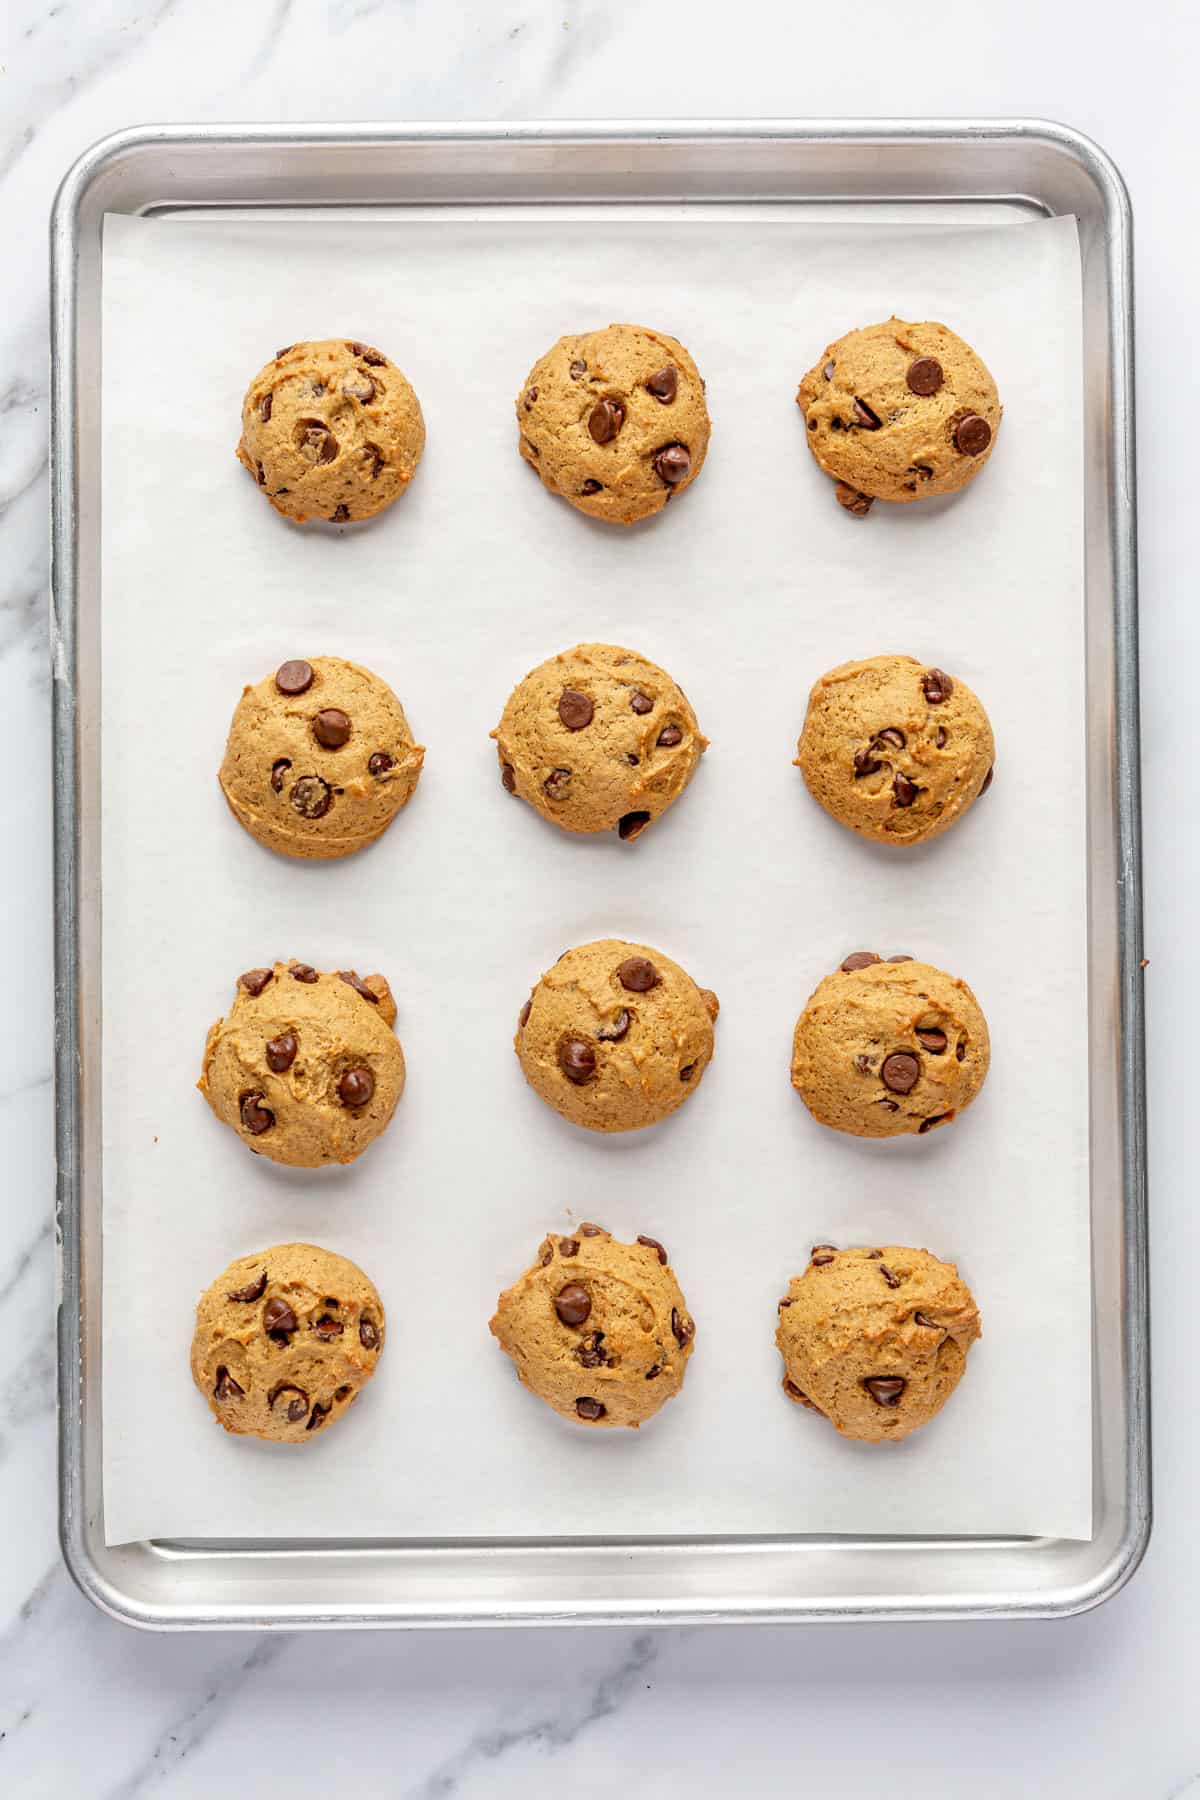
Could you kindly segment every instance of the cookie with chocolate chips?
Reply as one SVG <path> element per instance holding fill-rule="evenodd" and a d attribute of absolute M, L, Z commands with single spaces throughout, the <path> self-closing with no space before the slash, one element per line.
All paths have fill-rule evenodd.
<path fill-rule="evenodd" d="M 385 1341 L 385 1312 L 374 1285 L 356 1264 L 324 1247 L 290 1242 L 235 1260 L 200 1297 L 191 1352 L 192 1377 L 224 1430 L 284 1443 L 309 1443 L 343 1415 L 373 1375 Z"/>
<path fill-rule="evenodd" d="M 501 1295 L 489 1329 L 512 1360 L 522 1383 L 561 1415 L 585 1425 L 638 1427 L 679 1391 L 693 1347 L 695 1327 L 663 1245 L 645 1235 L 632 1244 L 621 1243 L 599 1226 L 584 1223 L 569 1234 L 547 1234 L 531 1267 Z"/>
<path fill-rule="evenodd" d="M 401 371 L 382 352 L 357 340 L 331 339 L 296 343 L 281 350 L 251 381 L 243 403 L 242 432 L 236 453 L 275 510 L 299 522 L 315 517 L 340 525 L 374 516 L 403 495 L 416 470 L 425 444 L 424 422 L 417 395 Z"/>
<path fill-rule="evenodd" d="M 321 972 L 304 962 L 278 962 L 242 973 L 229 1012 L 209 1029 L 198 1087 L 218 1119 L 235 1130 L 250 1149 L 276 1162 L 305 1168 L 352 1161 L 387 1127 L 404 1089 L 406 1061 L 394 1029 L 397 1008 L 386 980 L 380 974 L 361 978 L 351 969 Z"/>
<path fill-rule="evenodd" d="M 818 465 L 837 483 L 836 498 L 850 514 L 866 515 L 874 498 L 904 503 L 958 490 L 977 477 L 992 453 L 1002 414 L 995 382 L 977 353 L 943 323 L 914 323 L 895 318 L 850 332 L 829 346 L 800 383 L 796 399 L 804 418 L 807 443 Z"/>
<path fill-rule="evenodd" d="M 494 733 L 503 786 L 563 830 L 579 833 L 615 831 L 623 841 L 633 841 L 669 808 L 690 782 L 707 743 L 685 694 L 664 670 L 631 650 L 605 644 L 580 644 L 536 667 L 514 688 Z"/>
<path fill-rule="evenodd" d="M 981 1335 L 980 1317 L 972 1295 L 953 1264 L 944 1263 L 925 1250 L 890 1245 L 839 1250 L 830 1245 L 816 1245 L 804 1273 L 793 1278 L 779 1303 L 776 1342 L 784 1363 L 783 1392 L 796 1404 L 826 1417 L 843 1436 L 869 1442 L 900 1441 L 927 1423 L 944 1405 L 962 1378 L 970 1345 Z"/>
<path fill-rule="evenodd" d="M 425 751 L 415 742 L 401 703 L 386 682 L 369 670 L 336 656 L 287 660 L 262 680 L 244 689 L 233 716 L 219 778 L 229 808 L 246 830 L 267 848 L 295 857 L 329 859 L 345 856 L 375 841 L 411 799 L 420 777 Z"/>
<path fill-rule="evenodd" d="M 975 996 L 963 981 L 905 955 L 882 961 L 874 951 L 852 951 L 817 987 L 800 1016 L 794 1032 L 791 1080 L 815 1119 L 823 1125 L 865 1138 L 928 1133 L 956 1119 L 977 1097 L 986 1077 L 991 1057 L 987 1025 Z"/>
<path fill-rule="evenodd" d="M 632 324 L 613 324 L 602 330 L 563 337 L 535 364 L 515 401 L 520 454 L 540 477 L 545 487 L 592 517 L 627 526 L 661 510 L 696 479 L 706 455 L 710 431 L 703 381 L 688 351 L 673 337 Z"/>
<path fill-rule="evenodd" d="M 696 1091 L 713 1053 L 718 1000 L 711 990 L 701 989 L 681 967 L 655 949 L 621 940 L 602 940 L 567 950 L 540 979 L 520 1012 L 514 1046 L 527 1081 L 550 1106 L 573 1123 L 600 1132 L 625 1132 L 653 1125 L 676 1110 Z"/>
<path fill-rule="evenodd" d="M 811 689 L 796 762 L 814 799 L 840 824 L 879 843 L 912 845 L 940 834 L 961 817 L 990 784 L 996 754 L 991 726 L 982 704 L 961 678 L 906 656 L 881 656 L 842 664 L 821 677 Z"/>

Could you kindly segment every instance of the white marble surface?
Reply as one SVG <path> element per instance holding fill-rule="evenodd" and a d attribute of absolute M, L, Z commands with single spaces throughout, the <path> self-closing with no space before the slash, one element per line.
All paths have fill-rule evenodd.
<path fill-rule="evenodd" d="M 812 1792 L 939 1796 L 966 1786 L 982 1800 L 1021 1795 L 1170 1800 L 1200 1778 L 1194 1610 L 1200 1586 L 1192 1512 L 1199 1469 L 1190 1331 L 1198 1240 L 1187 1170 L 1197 1062 L 1189 1020 L 1197 970 L 1191 915 L 1198 868 L 1191 761 L 1197 707 L 1175 680 L 1200 649 L 1193 592 L 1198 554 L 1194 296 L 1198 266 L 1190 218 L 1200 162 L 1192 125 L 1200 17 L 1184 0 L 1145 0 L 1135 12 L 1110 0 L 975 0 L 917 10 L 863 0 L 848 14 L 776 0 L 695 0 L 688 8 L 567 0 L 9 0 L 0 11 L 0 203 L 4 227 L 0 332 L 0 681 L 6 833 L 0 919 L 9 973 L 0 1051 L 0 1124 L 6 1168 L 0 1285 L 7 1350 L 0 1376 L 0 1793 L 16 1797 L 203 1795 L 226 1783 L 265 1793 L 322 1783 L 385 1796 L 599 1794 L 620 1783 L 660 1796 L 738 1795 L 785 1783 Z M 148 1639 L 109 1624 L 78 1598 L 56 1559 L 54 1516 L 50 1091 L 46 451 L 46 214 L 59 174 L 86 144 L 115 127 L 148 120 L 906 113 L 1060 116 L 1113 152 L 1133 190 L 1138 239 L 1144 695 L 1148 856 L 1158 1518 L 1153 1546 L 1133 1585 L 1099 1613 L 1061 1624 L 775 1630 Z M 1034 1018 L 1035 1043 L 1053 1041 L 1054 1020 Z"/>

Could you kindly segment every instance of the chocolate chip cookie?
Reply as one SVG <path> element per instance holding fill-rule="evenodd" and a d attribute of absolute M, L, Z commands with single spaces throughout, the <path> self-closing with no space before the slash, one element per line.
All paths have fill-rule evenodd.
<path fill-rule="evenodd" d="M 569 1235 L 547 1234 L 531 1267 L 500 1298 L 489 1328 L 511 1358 L 522 1383 L 564 1417 L 589 1425 L 638 1427 L 681 1389 L 696 1329 L 662 1243 L 645 1235 L 631 1245 L 619 1242 L 600 1226 L 585 1223 Z"/>
<path fill-rule="evenodd" d="M 620 940 L 602 940 L 566 951 L 538 982 L 520 1013 L 514 1045 L 527 1081 L 544 1100 L 570 1122 L 600 1132 L 625 1132 L 649 1126 L 668 1116 L 696 1091 L 713 1053 L 718 1000 L 710 990 L 699 988 L 685 971 L 656 949 Z"/>
<path fill-rule="evenodd" d="M 320 972 L 303 962 L 280 962 L 245 972 L 239 979 L 230 1012 L 210 1027 L 198 1086 L 218 1119 L 233 1128 L 252 1150 L 276 1162 L 305 1168 L 352 1161 L 387 1127 L 405 1086 L 405 1061 L 394 1028 L 396 1007 L 386 980 L 379 974 L 362 979 L 352 970 Z"/>
<path fill-rule="evenodd" d="M 784 1362 L 783 1390 L 794 1403 L 825 1416 L 843 1436 L 870 1442 L 900 1441 L 928 1422 L 943 1407 L 964 1374 L 969 1347 L 981 1334 L 979 1314 L 971 1293 L 953 1264 L 943 1263 L 925 1250 L 894 1246 L 840 1250 L 825 1244 L 815 1246 L 805 1272 L 791 1280 L 787 1294 L 779 1302 L 776 1342 Z"/>
<path fill-rule="evenodd" d="M 329 656 L 286 661 L 263 680 L 244 689 L 233 716 L 219 778 L 229 808 L 248 832 L 265 846 L 288 856 L 329 859 L 345 856 L 375 841 L 413 796 L 422 768 L 425 748 L 415 743 L 400 701 L 384 681 L 370 671 L 343 659 Z"/>
<path fill-rule="evenodd" d="M 833 818 L 853 831 L 882 843 L 908 845 L 936 836 L 958 820 L 991 783 L 995 753 L 990 721 L 980 701 L 960 678 L 906 656 L 879 656 L 840 665 L 820 678 L 811 690 L 796 762 L 812 795 Z"/>
<path fill-rule="evenodd" d="M 613 324 L 602 330 L 562 338 L 534 365 L 516 400 L 520 454 L 539 475 L 545 487 L 594 518 L 627 525 L 657 512 L 693 482 L 703 465 L 711 429 L 702 380 L 689 352 L 673 337 L 635 325 Z"/>
<path fill-rule="evenodd" d="M 562 829 L 583 834 L 615 830 L 623 840 L 632 841 L 668 809 L 688 784 L 707 745 L 686 696 L 665 671 L 629 649 L 601 644 L 580 644 L 537 666 L 514 688 L 492 737 L 496 740 L 502 785 Z"/>
<path fill-rule="evenodd" d="M 253 379 L 244 398 L 238 458 L 254 477 L 273 508 L 300 523 L 314 516 L 338 524 L 375 516 L 404 493 L 418 466 L 426 436 L 418 397 L 403 374 L 381 351 L 355 340 L 330 339 L 296 343 L 281 350 Z"/>
<path fill-rule="evenodd" d="M 914 323 L 896 319 L 852 331 L 829 346 L 801 382 L 796 399 L 804 417 L 809 448 L 821 468 L 837 482 L 837 498 L 848 511 L 862 516 L 875 498 L 904 503 L 958 490 L 976 477 L 991 455 L 1002 414 L 995 382 L 977 353 L 943 323 Z"/>
<path fill-rule="evenodd" d="M 306 1243 L 289 1243 L 236 1259 L 199 1300 L 191 1354 L 192 1377 L 220 1424 L 230 1433 L 247 1434 L 277 1442 L 306 1443 L 348 1409 L 375 1371 L 385 1338 L 384 1309 L 374 1285 L 353 1262 L 328 1250 Z"/>
<path fill-rule="evenodd" d="M 986 1022 L 974 995 L 964 982 L 912 957 L 898 956 L 882 962 L 874 951 L 857 951 L 846 957 L 839 969 L 819 984 L 800 1016 L 794 1033 L 791 1082 L 821 1124 L 865 1138 L 929 1132 L 952 1121 L 974 1100 L 985 1080 L 991 1056 Z"/>

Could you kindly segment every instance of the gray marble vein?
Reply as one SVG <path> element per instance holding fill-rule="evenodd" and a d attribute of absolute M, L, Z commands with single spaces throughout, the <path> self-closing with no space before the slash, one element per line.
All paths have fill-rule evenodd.
<path fill-rule="evenodd" d="M 8 1301 L 31 1269 L 42 1260 L 43 1253 L 47 1252 L 52 1238 L 53 1222 L 48 1215 L 37 1230 L 33 1238 L 25 1244 L 18 1254 L 8 1273 L 0 1283 L 0 1305 Z"/>

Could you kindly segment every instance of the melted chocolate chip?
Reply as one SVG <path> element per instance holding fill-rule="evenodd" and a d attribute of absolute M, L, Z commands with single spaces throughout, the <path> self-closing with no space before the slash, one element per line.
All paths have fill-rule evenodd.
<path fill-rule="evenodd" d="M 336 437 L 320 419 L 298 419 L 293 434 L 297 449 L 310 462 L 316 464 L 328 464 L 337 458 L 339 446 Z M 323 387 L 318 386 L 314 392 L 324 392 Z"/>
<path fill-rule="evenodd" d="M 634 956 L 626 959 L 616 970 L 617 979 L 628 992 L 643 993 L 647 992 L 660 983 L 661 978 L 654 964 L 647 958 Z"/>
<path fill-rule="evenodd" d="M 569 1326 L 578 1326 L 586 1321 L 592 1310 L 591 1296 L 585 1288 L 577 1283 L 569 1283 L 560 1289 L 554 1300 L 555 1311 L 560 1321 Z"/>
<path fill-rule="evenodd" d="M 942 366 L 934 357 L 922 356 L 911 362 L 906 375 L 906 384 L 914 395 L 925 397 L 935 394 L 943 384 L 944 376 Z"/>
<path fill-rule="evenodd" d="M 348 505 L 340 502 L 335 508 L 331 516 L 331 522 L 348 522 L 350 519 L 350 511 Z"/>
<path fill-rule="evenodd" d="M 909 807 L 914 803 L 920 790 L 916 784 L 900 771 L 894 773 L 892 785 L 895 803 L 902 807 Z"/>
<path fill-rule="evenodd" d="M 631 697 L 630 705 L 633 712 L 639 715 L 645 715 L 653 709 L 654 702 L 651 698 L 639 690 L 635 690 Z"/>
<path fill-rule="evenodd" d="M 865 517 L 871 509 L 874 500 L 843 481 L 837 481 L 835 485 L 835 497 L 839 504 L 854 517 Z"/>
<path fill-rule="evenodd" d="M 519 1029 L 523 1029 L 528 1021 L 532 1006 L 532 997 L 524 1002 L 519 1012 L 518 1019 L 518 1023 Z"/>
<path fill-rule="evenodd" d="M 261 400 L 259 406 L 260 417 L 263 423 L 269 422 L 272 413 L 273 401 L 273 394 L 269 391 Z"/>
<path fill-rule="evenodd" d="M 286 1340 L 288 1336 L 298 1330 L 298 1322 L 296 1314 L 288 1302 L 279 1297 L 275 1297 L 267 1302 L 262 1315 L 263 1330 L 274 1338 Z"/>
<path fill-rule="evenodd" d="M 940 1329 L 942 1328 L 920 1311 L 916 1311 L 913 1316 L 915 1322 L 924 1327 L 932 1329 Z"/>
<path fill-rule="evenodd" d="M 558 1054 L 559 1067 L 566 1078 L 576 1085 L 583 1085 L 594 1079 L 596 1072 L 596 1052 L 591 1044 L 581 1038 L 565 1037 L 559 1045 Z"/>
<path fill-rule="evenodd" d="M 323 1405 L 319 1403 L 314 1403 L 305 1430 L 311 1431 L 321 1426 L 331 1411 L 331 1405 Z"/>
<path fill-rule="evenodd" d="M 937 705 L 943 703 L 951 696 L 954 686 L 952 678 L 941 669 L 934 667 L 924 672 L 921 679 L 921 684 L 925 700 L 930 705 Z"/>
<path fill-rule="evenodd" d="M 835 361 L 831 359 L 824 364 L 822 372 L 824 380 L 828 381 L 832 380 L 835 370 Z"/>
<path fill-rule="evenodd" d="M 598 1028 L 596 1034 L 597 1038 L 602 1041 L 617 1042 L 623 1039 L 628 1032 L 631 1021 L 631 1014 L 626 1010 L 622 1009 L 612 1021 Z"/>
<path fill-rule="evenodd" d="M 976 414 L 968 414 L 957 422 L 954 432 L 955 447 L 964 455 L 976 456 L 982 454 L 990 445 L 992 434 L 991 427 L 985 419 Z"/>
<path fill-rule="evenodd" d="M 511 763 L 503 762 L 500 771 L 502 785 L 508 793 L 513 794 L 516 788 L 515 773 Z"/>
<path fill-rule="evenodd" d="M 907 1384 L 905 1378 L 868 1377 L 863 1380 L 862 1386 L 878 1404 L 892 1408 L 897 1407 Z"/>
<path fill-rule="evenodd" d="M 293 979 L 307 985 L 315 984 L 319 978 L 317 971 L 310 965 L 298 963 L 291 966 L 289 972 Z"/>
<path fill-rule="evenodd" d="M 651 1237 L 640 1234 L 636 1238 L 637 1243 L 655 1251 L 661 1264 L 665 1266 L 668 1262 L 668 1254 L 662 1243 Z"/>
<path fill-rule="evenodd" d="M 342 384 L 342 391 L 346 396 L 355 400 L 364 405 L 369 404 L 376 396 L 376 385 L 372 378 L 362 373 L 358 373 L 345 379 Z"/>
<path fill-rule="evenodd" d="M 227 1401 L 244 1396 L 244 1390 L 224 1366 L 220 1366 L 217 1371 L 214 1392 L 215 1397 L 222 1401 Z"/>
<path fill-rule="evenodd" d="M 375 348 L 358 346 L 355 353 L 360 356 L 362 360 L 370 366 L 377 367 L 386 366 L 388 358 Z"/>
<path fill-rule="evenodd" d="M 887 1266 L 880 1262 L 879 1265 L 879 1271 L 885 1280 L 890 1289 L 897 1289 L 901 1284 L 901 1278 L 892 1272 Z"/>
<path fill-rule="evenodd" d="M 588 478 L 583 483 L 580 490 L 581 494 L 586 495 L 591 495 L 601 491 L 603 484 L 595 478 Z"/>
<path fill-rule="evenodd" d="M 273 979 L 273 970 L 266 968 L 260 968 L 245 972 L 239 978 L 240 985 L 253 997 L 259 997 Z"/>
<path fill-rule="evenodd" d="M 590 725 L 594 715 L 594 706 L 590 697 L 582 692 L 568 688 L 563 690 L 558 703 L 558 715 L 563 725 L 572 732 L 578 731 Z"/>
<path fill-rule="evenodd" d="M 344 1334 L 344 1323 L 326 1314 L 316 1320 L 312 1327 L 313 1332 L 323 1341 L 329 1341 Z"/>
<path fill-rule="evenodd" d="M 313 721 L 312 727 L 314 735 L 322 746 L 328 749 L 337 749 L 345 745 L 351 735 L 351 721 L 345 712 L 337 708 L 325 708 L 318 712 Z"/>
<path fill-rule="evenodd" d="M 275 1114 L 263 1104 L 263 1096 L 259 1093 L 247 1093 L 240 1097 L 240 1117 L 243 1127 L 252 1135 L 262 1135 L 274 1125 Z"/>
<path fill-rule="evenodd" d="M 879 745 L 902 750 L 906 745 L 906 737 L 903 731 L 896 727 L 889 727 L 879 731 L 874 742 Z"/>
<path fill-rule="evenodd" d="M 994 765 L 988 770 L 980 789 L 980 797 L 987 792 L 992 784 L 994 776 Z"/>
<path fill-rule="evenodd" d="M 915 1034 L 923 1049 L 931 1055 L 942 1055 L 947 1047 L 947 1036 L 942 1030 L 934 1028 L 923 1029 L 918 1028 Z"/>
<path fill-rule="evenodd" d="M 257 1301 L 263 1295 L 268 1277 L 265 1269 L 256 1279 L 239 1289 L 228 1293 L 227 1298 L 231 1301 L 239 1303 L 251 1303 Z"/>
<path fill-rule="evenodd" d="M 588 1421 L 596 1421 L 605 1416 L 607 1410 L 603 1403 L 592 1397 L 585 1396 L 576 1399 L 576 1413 L 580 1419 Z"/>
<path fill-rule="evenodd" d="M 390 754 L 385 751 L 377 751 L 371 755 L 368 761 L 368 772 L 375 777 L 380 777 L 394 766 L 394 760 Z"/>
<path fill-rule="evenodd" d="M 692 1338 L 695 1330 L 694 1321 L 685 1315 L 681 1314 L 677 1308 L 672 1308 L 671 1325 L 672 1332 L 680 1346 L 685 1346 Z"/>
<path fill-rule="evenodd" d="M 592 1222 L 584 1222 L 578 1228 L 581 1236 L 588 1237 L 605 1235 L 605 1228 Z"/>
<path fill-rule="evenodd" d="M 529 411 L 536 402 L 538 397 L 539 389 L 535 386 L 531 386 L 526 392 L 524 399 L 525 410 Z"/>
<path fill-rule="evenodd" d="M 679 1077 L 680 1081 L 686 1083 L 691 1081 L 695 1072 L 696 1064 L 693 1062 L 682 1066 L 679 1070 Z"/>
<path fill-rule="evenodd" d="M 652 459 L 652 464 L 660 479 L 670 487 L 685 480 L 690 472 L 691 466 L 691 459 L 689 450 L 682 444 L 672 444 L 662 448 L 655 453 Z"/>
<path fill-rule="evenodd" d="M 312 684 L 314 677 L 312 666 L 305 660 L 291 660 L 283 663 L 277 670 L 275 679 L 277 688 L 280 693 L 290 697 L 304 693 Z"/>
<path fill-rule="evenodd" d="M 608 398 L 599 401 L 593 409 L 588 420 L 588 429 L 591 436 L 597 444 L 602 445 L 609 443 L 619 434 L 625 419 L 625 409 L 621 402 Z"/>
<path fill-rule="evenodd" d="M 270 784 L 273 791 L 277 794 L 282 791 L 285 772 L 292 767 L 290 759 L 280 758 L 273 763 L 271 771 Z"/>
<path fill-rule="evenodd" d="M 682 740 L 683 734 L 680 728 L 673 724 L 669 724 L 661 731 L 656 741 L 658 747 L 670 748 L 678 745 Z"/>
<path fill-rule="evenodd" d="M 920 1065 L 918 1057 L 911 1052 L 900 1051 L 892 1053 L 884 1059 L 880 1072 L 883 1083 L 892 1093 L 907 1094 L 912 1090 L 920 1077 Z"/>
<path fill-rule="evenodd" d="M 810 1259 L 812 1266 L 819 1267 L 828 1265 L 833 1263 L 835 1259 L 834 1254 L 823 1250 L 819 1255 L 815 1249 Z"/>
<path fill-rule="evenodd" d="M 379 1342 L 379 1333 L 377 1325 L 368 1317 L 364 1317 L 360 1320 L 358 1332 L 360 1342 L 363 1347 L 370 1350 L 378 1349 Z"/>
<path fill-rule="evenodd" d="M 877 772 L 882 765 L 872 754 L 871 749 L 860 749 L 855 752 L 853 761 L 854 769 L 854 776 L 856 780 Z"/>
<path fill-rule="evenodd" d="M 578 381 L 583 377 L 587 370 L 586 362 L 580 359 L 576 359 L 570 364 L 569 373 L 572 380 Z"/>
<path fill-rule="evenodd" d="M 338 978 L 349 986 L 364 999 L 372 1004 L 379 1005 L 379 997 L 353 970 L 338 971 Z"/>
<path fill-rule="evenodd" d="M 671 404 L 676 399 L 678 384 L 678 372 L 673 366 L 667 365 L 649 377 L 645 384 L 648 391 L 662 404 Z"/>
<path fill-rule="evenodd" d="M 289 1031 L 268 1041 L 266 1048 L 266 1060 L 271 1071 L 275 1073 L 283 1073 L 290 1069 L 298 1053 L 298 1041 L 294 1032 Z"/>
<path fill-rule="evenodd" d="M 562 799 L 566 794 L 569 788 L 571 780 L 571 770 L 560 767 L 552 770 L 543 783 L 543 790 L 549 799 L 555 800 Z"/>
<path fill-rule="evenodd" d="M 878 415 L 867 403 L 856 397 L 854 401 L 854 411 L 859 424 L 865 429 L 873 431 L 880 429 L 882 422 Z"/>
<path fill-rule="evenodd" d="M 301 776 L 293 785 L 290 794 L 290 800 L 294 810 L 302 817 L 310 819 L 321 818 L 329 811 L 333 797 L 331 788 L 321 777 L 314 775 Z"/>
<path fill-rule="evenodd" d="M 372 1098 L 375 1090 L 375 1079 L 371 1070 L 364 1067 L 355 1067 L 344 1072 L 338 1083 L 338 1094 L 343 1105 L 348 1108 L 359 1108 L 368 1104 Z"/>
<path fill-rule="evenodd" d="M 573 1237 L 564 1237 L 558 1240 L 558 1250 L 561 1257 L 569 1259 L 578 1255 L 579 1245 L 577 1238 Z"/>
<path fill-rule="evenodd" d="M 617 827 L 619 837 L 623 840 L 628 841 L 638 837 L 651 820 L 651 814 L 647 811 L 633 811 L 621 817 Z"/>
<path fill-rule="evenodd" d="M 858 951 L 848 955 L 839 966 L 840 972 L 855 972 L 863 968 L 877 963 L 881 960 L 876 952 Z"/>
<path fill-rule="evenodd" d="M 951 1110 L 943 1114 L 931 1116 L 922 1121 L 918 1129 L 919 1134 L 924 1134 L 942 1123 L 952 1120 L 955 1113 Z"/>

